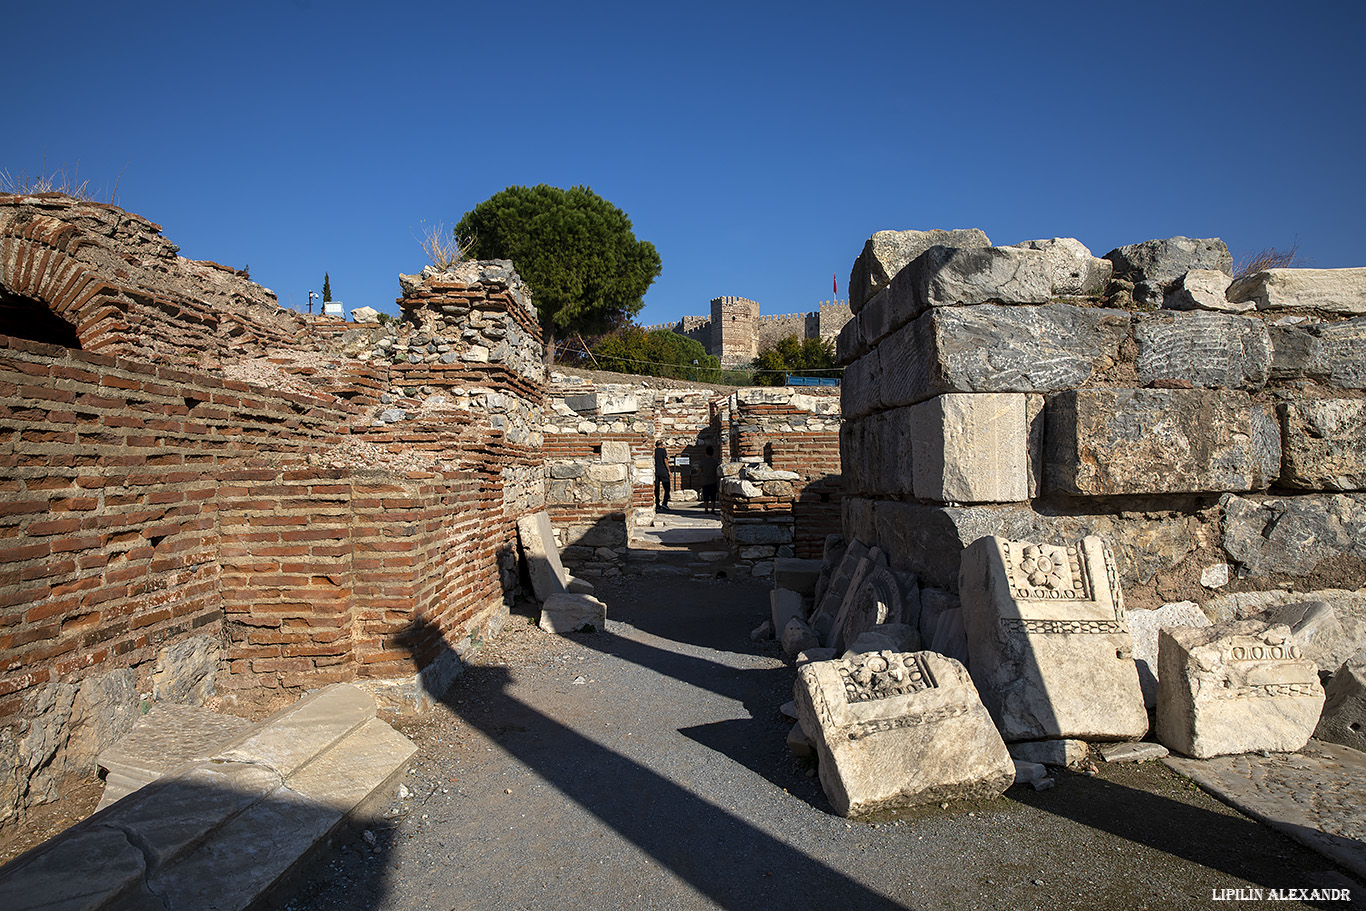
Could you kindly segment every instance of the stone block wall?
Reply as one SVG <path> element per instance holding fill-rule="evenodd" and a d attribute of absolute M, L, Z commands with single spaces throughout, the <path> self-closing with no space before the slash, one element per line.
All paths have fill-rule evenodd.
<path fill-rule="evenodd" d="M 89 770 L 94 754 L 130 727 L 142 705 L 161 699 L 267 706 L 333 680 L 356 680 L 399 709 L 440 690 L 459 667 L 458 655 L 500 627 L 517 584 L 515 520 L 544 505 L 545 473 L 540 451 L 545 376 L 534 309 L 505 263 L 465 264 L 455 272 L 403 277 L 405 319 L 384 354 L 361 359 L 326 353 L 332 340 L 234 270 L 182 260 L 153 224 L 118 209 L 54 197 L 0 197 L 0 326 L 43 336 L 47 342 L 0 336 L 0 766 L 0 821 L 52 795 L 62 773 Z M 429 350 L 439 336 L 450 349 Z"/>
<path fill-rule="evenodd" d="M 575 375 L 554 374 L 544 425 L 546 501 L 565 564 L 578 573 L 613 575 L 620 571 L 633 529 L 652 520 L 654 509 L 654 450 L 656 442 L 663 443 L 671 461 L 682 455 L 694 466 L 709 445 L 715 447 L 717 459 L 726 458 L 720 441 L 717 404 L 723 395 L 713 390 L 651 385 L 647 382 L 597 384 Z M 698 486 L 690 470 L 680 469 L 674 473 L 675 490 Z"/>
<path fill-rule="evenodd" d="M 1348 282 L 1327 304 L 1321 295 L 1300 308 L 1254 309 L 1225 297 L 1229 257 L 1221 241 L 1172 238 L 1093 257 L 1075 241 L 1038 241 L 1011 247 L 929 247 L 879 285 L 840 334 L 844 414 L 845 531 L 888 552 L 895 568 L 917 571 L 927 585 L 956 591 L 959 554 L 982 535 L 1062 544 L 1096 533 L 1113 543 L 1124 583 L 1139 604 L 1208 596 L 1200 585 L 1202 570 L 1227 563 L 1234 569 L 1232 587 L 1357 587 L 1365 577 L 1366 473 L 1348 466 L 1366 454 L 1366 426 L 1360 421 L 1366 341 L 1366 301 L 1357 302 Z M 1188 289 L 1208 282 L 1207 273 L 1223 277 L 1218 295 L 1193 298 Z M 854 273 L 877 274 L 871 240 Z"/>
<path fill-rule="evenodd" d="M 841 529 L 841 501 L 844 490 L 840 457 L 841 408 L 837 391 L 822 393 L 799 392 L 790 388 L 745 388 L 730 396 L 728 413 L 733 460 L 751 465 L 763 463 L 777 472 L 792 472 L 794 478 L 766 478 L 751 486 L 733 483 L 723 485 L 721 500 L 723 526 L 742 559 L 762 561 L 775 556 L 820 557 L 825 537 Z M 756 540 L 772 534 L 745 526 L 760 524 L 786 527 L 782 540 Z M 779 552 L 785 545 L 792 553 Z"/>

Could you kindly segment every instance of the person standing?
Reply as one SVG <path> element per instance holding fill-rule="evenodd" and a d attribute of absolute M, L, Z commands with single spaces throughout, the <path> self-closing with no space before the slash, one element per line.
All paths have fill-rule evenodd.
<path fill-rule="evenodd" d="M 705 455 L 699 460 L 698 471 L 698 482 L 700 486 L 704 512 L 709 513 L 718 513 L 717 503 L 719 462 L 714 455 L 715 451 L 714 446 L 706 446 Z"/>
<path fill-rule="evenodd" d="M 668 509 L 670 501 L 670 472 L 667 453 L 662 442 L 658 441 L 654 451 L 655 481 L 654 493 L 656 508 Z M 662 504 L 660 495 L 661 485 L 663 493 Z"/>

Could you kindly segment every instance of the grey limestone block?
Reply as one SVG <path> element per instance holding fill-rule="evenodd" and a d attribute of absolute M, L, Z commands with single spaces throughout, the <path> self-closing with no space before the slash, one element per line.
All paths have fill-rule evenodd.
<path fill-rule="evenodd" d="M 1227 493 L 1219 500 L 1223 515 L 1222 546 L 1237 568 L 1239 577 L 1254 577 L 1272 574 L 1307 575 L 1321 562 L 1346 555 L 1366 559 L 1366 494 L 1310 494 L 1283 497 L 1275 496 L 1243 497 Z"/>
<path fill-rule="evenodd" d="M 1307 490 L 1353 491 L 1366 489 L 1366 399 L 1321 399 L 1320 400 L 1283 402 L 1276 405 L 1283 439 L 1283 463 L 1280 481 L 1284 486 Z"/>
<path fill-rule="evenodd" d="M 873 530 L 866 536 L 885 551 L 892 568 L 918 573 L 924 585 L 957 592 L 959 563 L 965 547 L 984 535 L 1060 543 L 1095 534 L 1111 540 L 1125 585 L 1149 582 L 1159 571 L 1177 566 L 1195 550 L 1204 532 L 1198 521 L 1180 510 L 1165 512 L 1103 512 L 1096 509 L 1044 514 L 1022 505 L 943 506 L 887 500 L 861 502 L 873 502 Z"/>
<path fill-rule="evenodd" d="M 1287 626 L 1252 620 L 1218 623 L 1207 628 L 1171 628 L 1159 632 L 1159 685 L 1157 705 L 1157 739 L 1165 746 L 1196 759 L 1255 751 L 1296 752 L 1304 747 L 1313 733 L 1325 700 L 1314 663 L 1305 658 Z"/>
<path fill-rule="evenodd" d="M 1133 640 L 1133 656 L 1138 672 L 1145 703 L 1149 709 L 1156 705 L 1158 682 L 1158 634 L 1161 629 L 1175 627 L 1207 627 L 1212 623 L 1196 603 L 1187 601 L 1165 604 L 1154 610 L 1128 612 L 1128 619 Z"/>
<path fill-rule="evenodd" d="M 1288 626 L 1306 658 L 1314 662 L 1322 675 L 1331 675 L 1358 650 L 1366 646 L 1366 627 L 1355 617 L 1347 614 L 1340 620 L 1333 604 L 1326 600 L 1306 599 L 1279 604 L 1252 618 Z"/>
<path fill-rule="evenodd" d="M 1076 238 L 1056 238 L 1025 241 L 1013 246 L 1043 252 L 1052 278 L 1052 297 L 1078 297 L 1099 295 L 1104 291 L 1113 271 L 1113 264 L 1108 260 L 1093 256 L 1088 248 Z"/>
<path fill-rule="evenodd" d="M 989 536 L 975 541 L 963 555 L 959 588 L 972 676 L 986 706 L 1006 741 L 1073 738 L 1091 740 L 1137 740 L 1147 732 L 1148 720 L 1132 652 L 1133 646 L 1113 555 L 1102 539 L 1092 536 L 1070 546 L 1038 544 Z"/>
<path fill-rule="evenodd" d="M 590 595 L 565 592 L 551 596 L 544 602 L 538 626 L 547 632 L 559 634 L 584 630 L 589 631 L 601 631 L 605 629 L 607 609 L 606 604 Z"/>
<path fill-rule="evenodd" d="M 869 415 L 883 407 L 881 358 L 879 350 L 872 350 L 855 360 L 846 367 L 841 380 L 841 412 L 845 421 Z"/>
<path fill-rule="evenodd" d="M 1049 302 L 1053 293 L 1053 274 L 1048 255 L 1042 251 L 1016 247 L 959 248 L 936 246 L 928 249 L 905 268 L 912 296 L 909 311 L 903 311 L 906 319 L 913 318 L 927 308 L 995 302 L 1010 304 L 1040 304 Z"/>
<path fill-rule="evenodd" d="M 869 238 L 851 270 L 848 287 L 850 308 L 857 315 L 864 307 L 865 303 L 885 287 L 911 262 L 933 245 L 963 248 L 991 246 L 989 238 L 980 229 L 957 229 L 953 230 L 931 229 L 933 230 L 878 231 Z"/>
<path fill-rule="evenodd" d="M 1366 267 L 1329 269 L 1279 268 L 1258 272 L 1235 281 L 1228 290 L 1227 297 L 1234 302 L 1252 301 L 1259 310 L 1276 309 L 1310 309 L 1331 313 L 1355 315 L 1366 314 Z"/>
<path fill-rule="evenodd" d="M 1259 318 L 1201 311 L 1160 311 L 1155 313 L 1137 315 L 1134 319 L 1133 332 L 1137 347 L 1136 368 L 1140 381 L 1146 385 L 1161 380 L 1184 380 L 1197 387 L 1236 389 L 1256 391 L 1265 386 L 1270 373 L 1272 345 L 1265 322 Z"/>
<path fill-rule="evenodd" d="M 908 408 L 908 426 L 915 498 L 940 503 L 1019 502 L 1029 498 L 1030 432 L 1025 395 L 1017 393 L 944 394 Z"/>
<path fill-rule="evenodd" d="M 1241 391 L 1221 390 L 1095 388 L 1049 395 L 1046 406 L 1045 488 L 1050 491 L 1074 495 L 1165 494 L 1257 490 L 1267 488 L 1280 473 L 1281 450 L 1279 429 L 1266 410 Z"/>
<path fill-rule="evenodd" d="M 553 595 L 565 592 L 568 575 L 560 559 L 548 513 L 542 511 L 520 517 L 517 522 L 519 539 L 532 583 L 533 590 L 538 600 L 544 601 Z"/>
<path fill-rule="evenodd" d="M 780 636 L 780 644 L 785 654 L 789 657 L 793 657 L 805 651 L 819 647 L 820 643 L 816 634 L 807 623 L 798 617 L 791 617 L 784 627 Z"/>
<path fill-rule="evenodd" d="M 872 565 L 846 598 L 835 618 L 828 644 L 840 652 L 866 631 L 887 624 L 908 624 L 913 627 L 918 621 L 920 610 L 918 579 L 912 574 L 899 572 L 888 568 L 879 561 Z"/>
<path fill-rule="evenodd" d="M 1318 322 L 1269 327 L 1273 348 L 1273 361 L 1270 375 L 1273 380 L 1310 379 L 1336 388 L 1355 389 L 1366 388 L 1366 316 L 1333 322 Z"/>
<path fill-rule="evenodd" d="M 1014 765 L 966 670 L 958 663 L 932 652 L 899 653 L 884 651 L 802 665 L 794 686 L 794 699 L 801 726 L 816 744 L 821 784 L 836 814 L 852 817 L 947 800 L 996 797 L 1014 782 Z"/>
<path fill-rule="evenodd" d="M 1218 238 L 1192 238 L 1176 236 L 1170 238 L 1149 240 L 1137 244 L 1121 246 L 1104 255 L 1114 264 L 1114 276 L 1136 282 L 1144 282 L 1161 287 L 1167 287 L 1192 269 L 1216 270 L 1227 274 L 1232 274 L 1232 257 L 1223 241 Z"/>
<path fill-rule="evenodd" d="M 1021 392 L 1046 393 L 1079 387 L 1120 361 L 1120 347 L 1128 339 L 1131 317 L 1126 311 L 1061 304 L 1042 306 L 980 305 L 935 309 L 890 334 L 878 347 L 877 383 L 882 407 L 914 404 L 938 394 L 954 392 Z"/>
<path fill-rule="evenodd" d="M 1366 649 L 1348 659 L 1333 675 L 1325 687 L 1325 703 L 1314 733 L 1315 739 L 1337 743 L 1366 753 Z"/>
<path fill-rule="evenodd" d="M 1232 280 L 1225 272 L 1213 269 L 1192 269 L 1176 280 L 1164 296 L 1163 307 L 1172 310 L 1202 310 L 1232 312 L 1242 312 L 1253 308 L 1254 304 L 1230 302 L 1226 295 Z"/>
<path fill-rule="evenodd" d="M 1016 742 L 1008 744 L 1008 749 L 1012 757 L 1019 760 L 1060 767 L 1076 767 L 1088 758 L 1089 746 L 1086 742 L 1078 739 L 1050 739 L 1046 740 Z"/>
<path fill-rule="evenodd" d="M 822 564 L 821 560 L 790 557 L 775 561 L 774 578 L 775 587 L 791 590 L 804 597 L 813 597 Z"/>
<path fill-rule="evenodd" d="M 776 588 L 770 592 L 770 611 L 773 630 L 784 630 L 791 619 L 805 619 L 805 614 L 802 596 L 797 592 L 781 588 Z"/>

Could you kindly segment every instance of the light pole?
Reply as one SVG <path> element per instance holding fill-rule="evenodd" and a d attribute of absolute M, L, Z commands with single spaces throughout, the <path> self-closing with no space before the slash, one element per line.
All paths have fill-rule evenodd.
<path fill-rule="evenodd" d="M 321 296 L 317 292 L 310 290 L 308 292 L 309 297 L 308 308 L 309 315 L 311 316 L 314 299 Z"/>

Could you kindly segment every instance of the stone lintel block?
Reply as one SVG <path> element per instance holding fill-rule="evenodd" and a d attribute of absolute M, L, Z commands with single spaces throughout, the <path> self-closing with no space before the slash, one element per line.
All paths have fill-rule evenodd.
<path fill-rule="evenodd" d="M 1042 306 L 1012 306 L 981 304 L 934 309 L 896 330 L 880 342 L 874 353 L 879 359 L 874 373 L 871 365 L 864 369 L 881 399 L 873 404 L 867 393 L 855 398 L 854 404 L 873 410 L 917 403 L 938 394 L 958 392 L 1015 392 L 1048 393 L 1084 386 L 1097 373 L 1117 364 L 1120 347 L 1129 337 L 1131 317 L 1126 311 L 1061 304 Z"/>
<path fill-rule="evenodd" d="M 1142 389 L 1095 388 L 1058 393 L 1046 399 L 1045 490 L 1085 496 L 1249 491 L 1267 488 L 1280 473 L 1281 451 L 1279 427 L 1264 407 L 1253 402 L 1246 393 L 1227 390 Z"/>
<path fill-rule="evenodd" d="M 1284 486 L 1310 490 L 1353 491 L 1366 489 L 1366 399 L 1332 399 L 1283 402 L 1276 405 L 1282 431 L 1283 455 L 1281 482 Z"/>
<path fill-rule="evenodd" d="M 962 665 L 932 652 L 897 653 L 886 651 L 860 654 L 844 659 L 806 663 L 799 669 L 793 692 L 799 721 L 816 745 L 822 786 L 835 811 L 842 816 L 854 817 L 952 799 L 974 799 L 1000 796 L 1014 780 L 1013 762 Z"/>
<path fill-rule="evenodd" d="M 1182 380 L 1202 388 L 1260 390 L 1268 380 L 1272 359 L 1271 338 L 1265 322 L 1258 318 L 1196 310 L 1187 312 L 1167 311 L 1137 315 L 1134 319 L 1134 335 L 1138 350 L 1135 364 L 1140 381 L 1146 385 L 1163 380 Z"/>
<path fill-rule="evenodd" d="M 1306 746 L 1325 702 L 1315 663 L 1306 659 L 1287 626 L 1256 620 L 1227 621 L 1204 628 L 1169 628 L 1159 632 L 1159 684 L 1157 706 L 1157 735 L 1161 744 L 1196 759 L 1254 751 L 1295 752 Z"/>
<path fill-rule="evenodd" d="M 963 555 L 959 588 L 972 674 L 984 703 L 1007 741 L 1074 738 L 1089 740 L 1136 740 L 1146 734 L 1148 725 L 1114 558 L 1103 540 L 1092 535 L 1071 546 L 1036 544 L 989 536 L 973 542 Z"/>
<path fill-rule="evenodd" d="M 944 394 L 908 409 L 915 498 L 941 503 L 1020 502 L 1029 498 L 1029 427 L 1025 395 L 1016 393 Z"/>
<path fill-rule="evenodd" d="M 1233 282 L 1227 293 L 1229 300 L 1236 302 L 1252 301 L 1258 309 L 1308 309 L 1332 313 L 1356 315 L 1366 314 L 1366 267 L 1328 269 L 1278 268 L 1255 273 Z"/>

